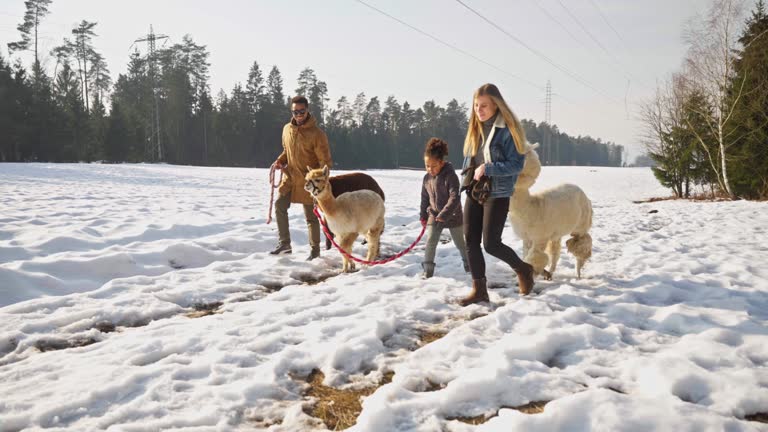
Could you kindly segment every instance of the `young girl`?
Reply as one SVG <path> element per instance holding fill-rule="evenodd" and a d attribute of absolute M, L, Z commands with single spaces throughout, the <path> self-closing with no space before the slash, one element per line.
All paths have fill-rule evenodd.
<path fill-rule="evenodd" d="M 422 276 L 429 279 L 434 273 L 436 248 L 443 228 L 448 228 L 454 243 L 461 255 L 465 271 L 469 271 L 466 249 L 462 225 L 463 219 L 460 198 L 460 189 L 459 180 L 451 163 L 445 160 L 448 153 L 447 143 L 437 138 L 431 138 L 427 143 L 424 154 L 424 160 L 427 173 L 424 177 L 421 196 L 420 219 L 428 224 L 428 234 L 423 266 L 424 271 Z"/>

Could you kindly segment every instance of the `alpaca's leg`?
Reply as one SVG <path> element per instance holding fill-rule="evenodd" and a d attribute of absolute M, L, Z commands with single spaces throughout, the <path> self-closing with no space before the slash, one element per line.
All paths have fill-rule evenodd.
<path fill-rule="evenodd" d="M 334 233 L 330 231 L 330 229 L 327 231 L 330 233 L 330 237 L 327 235 L 325 235 L 326 239 L 326 250 L 330 250 L 332 247 L 332 243 L 331 239 L 335 237 Z M 324 223 L 326 227 L 327 225 L 327 220 L 324 216 Z"/>
<path fill-rule="evenodd" d="M 577 278 L 581 278 L 581 270 L 586 261 L 591 257 L 591 247 L 592 249 L 591 237 L 589 234 L 585 234 L 580 237 L 580 248 L 579 252 L 577 256 Z"/>
<path fill-rule="evenodd" d="M 585 262 L 591 257 L 592 249 L 592 237 L 587 233 L 582 234 L 572 234 L 572 237 L 566 241 L 566 246 L 569 252 L 573 254 L 577 259 L 576 272 L 577 270 L 577 278 L 581 278 L 581 270 Z"/>
<path fill-rule="evenodd" d="M 368 249 L 366 259 L 368 261 L 375 261 L 378 256 L 379 243 L 380 239 L 378 235 L 371 231 L 370 230 L 366 237 L 368 244 L 367 243 Z"/>
<path fill-rule="evenodd" d="M 381 254 L 381 237 L 383 233 L 385 226 L 383 219 L 380 227 L 377 231 L 376 238 L 376 251 L 374 257 L 378 258 Z"/>
<path fill-rule="evenodd" d="M 533 246 L 529 251 L 526 257 L 526 262 L 532 266 L 533 266 L 535 274 L 539 275 L 543 273 L 545 268 L 548 264 L 549 258 L 544 251 L 546 247 L 547 241 L 546 240 L 542 241 L 537 241 L 533 242 Z"/>
<path fill-rule="evenodd" d="M 348 243 L 345 249 L 351 255 L 354 244 L 359 234 L 355 233 L 351 233 L 349 238 Z M 356 267 L 356 265 L 354 261 L 350 259 L 349 260 L 349 266 L 348 266 L 350 271 L 354 271 Z"/>
<path fill-rule="evenodd" d="M 355 240 L 357 236 L 357 233 L 346 233 L 340 236 L 341 241 L 340 245 L 344 251 L 350 254 L 352 253 L 352 247 Z M 353 261 L 343 254 L 343 272 L 350 272 L 355 269 L 355 265 Z"/>
<path fill-rule="evenodd" d="M 366 238 L 368 242 L 368 254 L 366 260 L 371 261 L 375 260 L 378 258 L 380 251 L 380 237 L 382 233 L 382 229 L 379 227 L 374 227 L 368 231 Z"/>
<path fill-rule="evenodd" d="M 532 241 L 528 239 L 524 239 L 523 242 L 523 248 L 522 255 L 523 257 L 527 257 L 528 253 L 532 247 Z"/>
<path fill-rule="evenodd" d="M 558 239 L 549 241 L 547 247 L 547 253 L 549 256 L 549 270 L 548 268 L 549 276 L 550 280 L 554 272 L 558 263 L 561 251 L 561 240 L 559 237 Z"/>

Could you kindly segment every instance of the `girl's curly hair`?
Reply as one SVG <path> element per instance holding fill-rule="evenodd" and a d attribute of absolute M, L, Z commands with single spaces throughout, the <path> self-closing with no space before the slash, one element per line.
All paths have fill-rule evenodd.
<path fill-rule="evenodd" d="M 431 158 L 431 159 L 444 160 L 448 153 L 448 144 L 441 139 L 434 137 L 427 142 L 424 153 L 424 156 Z"/>

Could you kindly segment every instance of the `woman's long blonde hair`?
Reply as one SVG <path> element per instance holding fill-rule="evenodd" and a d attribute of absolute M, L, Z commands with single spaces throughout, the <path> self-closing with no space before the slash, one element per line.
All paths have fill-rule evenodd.
<path fill-rule="evenodd" d="M 486 139 L 483 133 L 482 123 L 476 114 L 474 107 L 474 103 L 479 96 L 489 96 L 497 106 L 498 109 L 511 133 L 516 149 L 520 154 L 524 154 L 526 150 L 526 142 L 525 133 L 521 123 L 515 114 L 508 106 L 496 85 L 488 83 L 483 85 L 475 91 L 472 102 L 472 107 L 469 121 L 469 125 L 464 145 L 463 152 L 465 156 L 475 156 L 481 143 Z"/>

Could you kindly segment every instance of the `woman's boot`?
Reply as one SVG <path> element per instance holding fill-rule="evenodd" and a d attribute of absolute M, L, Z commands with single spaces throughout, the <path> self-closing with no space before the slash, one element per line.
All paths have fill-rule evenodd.
<path fill-rule="evenodd" d="M 474 303 L 485 302 L 489 301 L 486 283 L 486 278 L 480 279 L 473 279 L 472 284 L 472 291 L 470 295 L 460 300 L 460 304 L 463 306 L 467 306 Z"/>
<path fill-rule="evenodd" d="M 531 291 L 533 287 L 534 283 L 534 274 L 533 267 L 527 263 L 523 263 L 520 269 L 516 269 L 515 271 L 518 277 L 519 293 L 522 295 L 528 295 Z"/>

